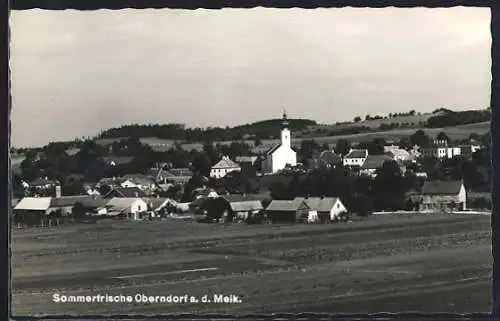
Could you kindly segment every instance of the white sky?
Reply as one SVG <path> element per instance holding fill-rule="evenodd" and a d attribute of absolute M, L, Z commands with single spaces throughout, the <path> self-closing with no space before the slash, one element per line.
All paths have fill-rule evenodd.
<path fill-rule="evenodd" d="M 413 109 L 423 112 L 442 107 L 458 110 L 486 108 L 490 99 L 491 63 L 490 8 L 455 7 L 439 9 L 415 8 L 354 9 L 289 9 L 157 10 L 46 11 L 42 10 L 17 11 L 11 12 L 12 146 L 40 146 L 54 140 L 69 140 L 83 136 L 93 136 L 103 129 L 129 123 L 159 123 L 178 122 L 193 126 L 227 126 L 280 117 L 284 107 L 291 118 L 308 118 L 324 123 L 349 120 L 358 115 L 404 112 Z"/>

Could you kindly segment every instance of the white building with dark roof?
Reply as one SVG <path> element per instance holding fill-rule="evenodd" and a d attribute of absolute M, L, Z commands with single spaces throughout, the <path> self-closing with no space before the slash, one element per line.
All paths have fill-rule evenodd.
<path fill-rule="evenodd" d="M 236 163 L 230 159 L 226 156 L 224 156 L 220 161 L 211 168 L 210 176 L 217 179 L 225 177 L 228 173 L 236 171 L 241 171 L 241 166 Z"/>
<path fill-rule="evenodd" d="M 273 174 L 279 171 L 284 169 L 288 166 L 297 166 L 297 156 L 296 151 L 292 149 L 291 142 L 291 133 L 289 127 L 289 125 L 286 114 L 284 112 L 281 127 L 281 142 L 270 149 L 266 154 L 266 158 L 262 164 L 262 172 L 268 174 Z"/>
<path fill-rule="evenodd" d="M 343 165 L 346 166 L 360 167 L 363 166 L 363 165 L 366 160 L 368 156 L 368 150 L 366 149 L 351 149 L 348 154 L 344 156 L 343 161 Z"/>

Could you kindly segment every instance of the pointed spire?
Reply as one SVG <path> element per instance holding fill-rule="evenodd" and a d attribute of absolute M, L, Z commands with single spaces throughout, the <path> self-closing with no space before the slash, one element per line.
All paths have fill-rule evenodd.
<path fill-rule="evenodd" d="M 288 123 L 286 111 L 285 109 L 283 112 L 282 124 L 282 128 L 287 128 L 289 125 L 289 121 Z"/>

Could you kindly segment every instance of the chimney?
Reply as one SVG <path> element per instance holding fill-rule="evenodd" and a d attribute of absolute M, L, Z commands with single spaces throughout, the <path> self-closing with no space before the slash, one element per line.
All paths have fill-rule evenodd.
<path fill-rule="evenodd" d="M 56 185 L 55 190 L 55 196 L 56 198 L 60 198 L 62 195 L 61 187 L 60 185 Z"/>

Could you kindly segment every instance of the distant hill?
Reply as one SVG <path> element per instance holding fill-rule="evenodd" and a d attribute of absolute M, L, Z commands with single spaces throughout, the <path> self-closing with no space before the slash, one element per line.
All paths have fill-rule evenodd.
<path fill-rule="evenodd" d="M 224 141 L 239 140 L 257 137 L 261 139 L 269 139 L 278 136 L 282 120 L 280 119 L 271 119 L 233 127 L 186 128 L 185 126 L 179 124 L 151 125 L 143 125 L 137 124 L 131 125 L 127 125 L 106 130 L 99 135 L 96 140 L 106 143 L 129 137 L 140 138 L 156 138 L 162 140 L 185 141 L 190 142 L 213 141 Z M 300 131 L 317 124 L 316 121 L 305 119 L 288 119 L 291 131 Z"/>

